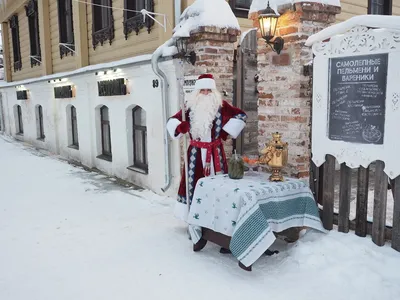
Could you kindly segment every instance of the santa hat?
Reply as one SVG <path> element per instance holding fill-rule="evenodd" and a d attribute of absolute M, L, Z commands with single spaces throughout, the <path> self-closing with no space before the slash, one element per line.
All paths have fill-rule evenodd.
<path fill-rule="evenodd" d="M 197 81 L 196 81 L 194 89 L 196 90 L 207 89 L 216 89 L 216 84 L 214 78 L 212 74 L 204 74 L 199 76 Z"/>

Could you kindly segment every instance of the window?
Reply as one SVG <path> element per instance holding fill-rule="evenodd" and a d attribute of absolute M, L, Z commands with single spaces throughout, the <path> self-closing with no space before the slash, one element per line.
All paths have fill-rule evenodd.
<path fill-rule="evenodd" d="M 14 63 L 13 62 L 14 72 L 15 72 L 22 69 L 22 63 L 20 49 L 19 27 L 18 19 L 18 15 L 13 15 L 10 20 L 10 24 L 12 40 L 13 53 Z"/>
<path fill-rule="evenodd" d="M 137 106 L 132 109 L 133 127 L 133 157 L 134 163 L 133 167 L 138 168 L 147 172 L 148 170 L 147 145 L 147 136 L 146 117 L 146 113 L 141 107 Z"/>
<path fill-rule="evenodd" d="M 93 48 L 96 49 L 96 46 L 100 43 L 102 46 L 107 39 L 111 43 L 114 38 L 114 22 L 112 12 L 112 0 L 92 0 L 92 38 Z"/>
<path fill-rule="evenodd" d="M 16 126 L 17 134 L 23 135 L 24 131 L 23 128 L 22 111 L 21 106 L 19 105 L 17 105 L 17 112 L 16 110 L 17 119 Z"/>
<path fill-rule="evenodd" d="M 368 0 L 368 14 L 388 15 L 392 15 L 392 0 Z"/>
<path fill-rule="evenodd" d="M 154 24 L 154 20 L 146 16 L 145 20 L 143 20 L 143 15 L 138 12 L 133 11 L 140 11 L 145 8 L 147 11 L 154 12 L 154 0 L 124 0 L 125 9 L 124 14 L 124 29 L 125 39 L 127 39 L 129 34 L 135 31 L 137 36 L 141 28 L 146 27 L 149 34 L 151 30 L 151 28 Z"/>
<path fill-rule="evenodd" d="M 41 61 L 41 56 L 40 41 L 39 34 L 38 11 L 38 5 L 37 0 L 30 0 L 26 6 L 25 5 L 26 14 L 28 18 L 29 33 L 30 41 L 31 67 L 38 65 L 40 65 Z"/>
<path fill-rule="evenodd" d="M 109 109 L 105 106 L 100 107 L 101 127 L 102 148 L 102 157 L 106 159 L 111 160 L 112 157 L 111 142 L 110 122 L 109 115 Z"/>
<path fill-rule="evenodd" d="M 59 46 L 60 52 L 60 57 L 67 56 L 70 52 L 72 56 L 75 50 L 74 39 L 73 21 L 72 0 L 58 0 L 58 10 L 59 32 L 59 40 L 60 44 L 64 44 Z"/>
<path fill-rule="evenodd" d="M 229 0 L 229 3 L 235 15 L 236 16 L 242 18 L 246 18 L 247 20 L 252 0 Z"/>
<path fill-rule="evenodd" d="M 36 114 L 37 132 L 37 139 L 39 140 L 43 140 L 45 139 L 43 121 L 43 110 L 41 105 L 38 105 L 36 108 Z"/>
<path fill-rule="evenodd" d="M 77 120 L 76 108 L 73 106 L 71 106 L 71 126 L 72 138 L 72 142 L 71 146 L 75 146 L 75 148 L 79 149 L 78 133 Z"/>

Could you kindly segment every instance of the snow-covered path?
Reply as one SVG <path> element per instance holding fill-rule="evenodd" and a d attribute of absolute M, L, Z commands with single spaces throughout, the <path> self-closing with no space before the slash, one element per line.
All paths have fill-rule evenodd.
<path fill-rule="evenodd" d="M 282 253 L 273 257 L 263 257 L 255 264 L 251 273 L 240 270 L 232 256 L 219 254 L 218 247 L 209 244 L 201 253 L 193 253 L 185 232 L 185 227 L 172 216 L 173 200 L 160 197 L 147 191 L 141 192 L 115 185 L 106 178 L 71 166 L 54 158 L 35 155 L 33 151 L 0 135 L 0 300 L 72 300 L 191 299 L 263 299 L 286 300 L 290 299 L 319 300 L 322 296 L 326 300 L 350 299 L 355 300 L 398 299 L 400 294 L 400 254 L 388 247 L 379 248 L 372 244 L 371 240 L 332 232 L 326 235 L 315 232 L 307 232 L 297 244 L 290 246 L 276 244 Z"/>

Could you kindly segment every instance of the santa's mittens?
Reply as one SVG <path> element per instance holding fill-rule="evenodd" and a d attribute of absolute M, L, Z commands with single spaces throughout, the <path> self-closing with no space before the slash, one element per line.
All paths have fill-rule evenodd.
<path fill-rule="evenodd" d="M 220 138 L 225 141 L 226 141 L 227 137 L 228 137 L 228 133 L 226 131 L 222 130 L 221 130 L 220 134 Z"/>
<path fill-rule="evenodd" d="M 182 122 L 177 126 L 176 131 L 177 134 L 187 134 L 185 133 L 189 132 L 190 126 L 189 122 L 185 121 Z"/>

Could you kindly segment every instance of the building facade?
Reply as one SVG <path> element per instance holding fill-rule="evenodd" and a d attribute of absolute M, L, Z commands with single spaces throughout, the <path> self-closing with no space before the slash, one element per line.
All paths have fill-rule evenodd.
<path fill-rule="evenodd" d="M 166 117 L 179 109 L 179 91 L 182 85 L 177 79 L 187 74 L 181 73 L 178 60 L 166 54 L 161 60 L 159 66 L 167 81 L 161 80 L 156 74 L 152 55 L 159 46 L 169 41 L 183 11 L 195 2 L 194 0 L 6 0 L 1 2 L 0 13 L 4 58 L 5 82 L 1 84 L 0 121 L 2 130 L 20 140 L 112 175 L 158 192 L 169 186 L 177 186 L 179 179 L 179 145 L 169 144 L 164 135 Z M 234 72 L 233 66 L 235 41 L 237 35 L 229 35 L 229 44 L 217 39 L 207 43 L 207 38 L 216 32 L 197 34 L 202 37 L 201 46 L 207 55 L 198 54 L 198 61 L 189 75 L 195 75 L 205 70 L 218 73 L 218 84 L 228 90 L 228 98 L 232 99 Z M 365 14 L 372 9 L 378 9 L 380 0 L 342 0 L 342 11 L 335 17 L 338 22 L 359 14 Z M 251 1 L 228 0 L 229 4 L 243 33 L 253 27 L 253 20 L 248 18 Z M 400 14 L 400 0 L 393 0 L 392 5 L 379 8 L 387 13 Z M 254 122 L 263 123 L 259 109 Z M 216 68 L 209 60 L 217 61 L 223 68 Z M 227 46 L 223 55 L 215 49 Z M 142 16 L 141 9 L 148 11 L 151 15 Z M 259 102 L 265 101 L 261 92 Z M 211 43 L 220 43 L 214 49 Z M 170 189 L 169 193 L 173 194 L 175 189 Z M 288 51 L 283 58 L 292 52 Z"/>

